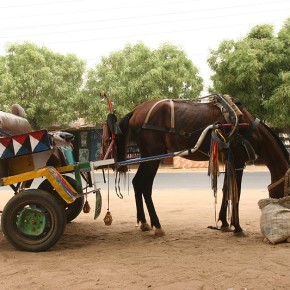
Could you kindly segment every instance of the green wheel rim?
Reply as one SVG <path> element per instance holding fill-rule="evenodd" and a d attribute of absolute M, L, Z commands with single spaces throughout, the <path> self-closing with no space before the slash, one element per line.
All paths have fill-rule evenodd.
<path fill-rule="evenodd" d="M 41 235 L 45 230 L 47 222 L 46 215 L 41 209 L 28 207 L 21 210 L 18 217 L 17 222 L 17 226 L 19 231 L 24 235 L 32 237 L 37 237 Z"/>

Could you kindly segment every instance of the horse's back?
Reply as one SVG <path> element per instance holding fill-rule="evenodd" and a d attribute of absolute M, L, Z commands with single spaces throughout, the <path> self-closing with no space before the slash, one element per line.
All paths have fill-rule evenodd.
<path fill-rule="evenodd" d="M 217 121 L 223 122 L 223 116 L 218 108 L 210 102 L 204 103 L 193 100 L 172 99 L 153 99 L 145 102 L 134 108 L 132 117 L 130 121 L 130 126 L 137 128 L 142 126 L 145 124 L 150 124 L 157 126 L 174 127 L 179 130 L 193 130 L 197 127 L 204 127 Z"/>

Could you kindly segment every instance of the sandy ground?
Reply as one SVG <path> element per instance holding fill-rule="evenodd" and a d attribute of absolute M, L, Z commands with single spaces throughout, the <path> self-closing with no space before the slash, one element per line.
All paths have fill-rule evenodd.
<path fill-rule="evenodd" d="M 240 216 L 241 224 L 248 234 L 247 238 L 238 238 L 229 233 L 224 233 L 206 228 L 215 225 L 214 200 L 210 190 L 159 190 L 154 192 L 154 199 L 158 214 L 166 233 L 166 237 L 156 238 L 153 231 L 143 233 L 135 225 L 135 204 L 133 191 L 124 194 L 124 199 L 119 199 L 112 191 L 110 197 L 110 208 L 113 218 L 113 225 L 105 226 L 103 219 L 107 210 L 106 192 L 103 188 L 103 207 L 101 215 L 97 220 L 93 220 L 94 195 L 88 195 L 92 211 L 88 214 L 81 213 L 77 219 L 67 225 L 65 232 L 58 244 L 46 252 L 38 253 L 21 252 L 13 248 L 1 234 L 0 239 L 0 289 L 158 289 L 290 289 L 290 275 L 289 271 L 290 259 L 290 243 L 283 243 L 275 245 L 264 243 L 259 224 L 261 213 L 257 203 L 260 199 L 268 197 L 266 189 L 250 191 L 244 191 L 241 199 Z M 0 204 L 2 210 L 5 198 L 10 194 L 4 194 Z"/>

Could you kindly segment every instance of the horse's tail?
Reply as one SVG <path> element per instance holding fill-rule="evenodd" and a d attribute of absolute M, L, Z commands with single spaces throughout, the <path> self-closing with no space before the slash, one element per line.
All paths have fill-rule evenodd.
<path fill-rule="evenodd" d="M 130 133 L 129 121 L 133 114 L 133 112 L 130 112 L 121 119 L 120 120 L 118 124 L 122 132 L 122 134 L 118 135 L 116 139 L 116 161 L 123 161 L 127 159 L 127 152 Z M 119 173 L 120 172 L 127 172 L 128 170 L 127 166 L 122 166 L 118 168 Z"/>

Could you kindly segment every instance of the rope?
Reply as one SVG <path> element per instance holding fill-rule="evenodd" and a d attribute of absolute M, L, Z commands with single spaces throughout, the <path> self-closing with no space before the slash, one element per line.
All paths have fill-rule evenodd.
<path fill-rule="evenodd" d="M 290 193 L 290 167 L 286 172 L 285 176 L 284 187 L 284 196 L 288 196 Z"/>
<path fill-rule="evenodd" d="M 268 186 L 268 191 L 270 191 L 271 190 L 279 184 L 283 182 L 285 179 L 285 177 L 283 177 L 281 178 L 275 182 L 274 182 L 269 185 Z"/>
<path fill-rule="evenodd" d="M 117 171 L 115 177 L 115 191 L 117 196 L 121 199 L 123 199 L 123 196 L 120 189 L 120 172 Z M 119 175 L 119 179 L 118 177 Z"/>
<path fill-rule="evenodd" d="M 130 166 L 128 171 L 127 178 L 127 188 L 128 196 L 129 196 L 130 182 Z"/>
<path fill-rule="evenodd" d="M 109 198 L 110 194 L 109 185 L 110 181 L 109 176 L 109 165 L 107 169 L 108 181 L 108 185 L 107 198 L 107 202 L 108 206 L 107 211 L 109 211 Z"/>

